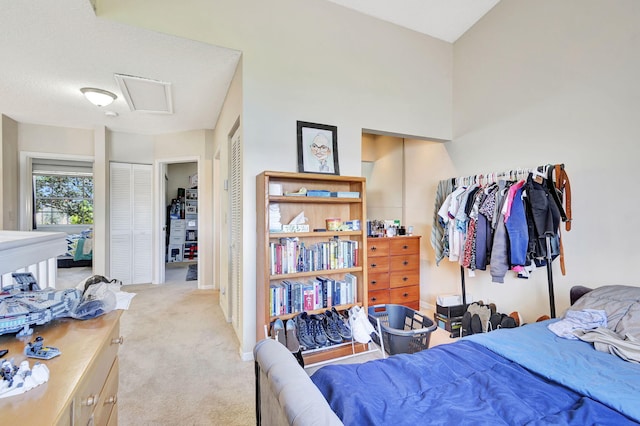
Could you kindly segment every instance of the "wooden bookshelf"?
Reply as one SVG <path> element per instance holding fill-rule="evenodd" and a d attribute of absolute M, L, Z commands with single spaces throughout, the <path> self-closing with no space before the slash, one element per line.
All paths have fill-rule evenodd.
<path fill-rule="evenodd" d="M 338 311 L 347 310 L 356 304 L 366 308 L 367 299 L 366 198 L 365 178 L 318 174 L 265 171 L 256 177 L 257 211 L 256 319 L 256 333 L 257 340 L 265 338 L 264 332 L 277 317 L 285 321 L 296 316 L 300 312 L 293 312 L 275 315 L 270 315 L 270 285 L 287 280 L 303 281 L 318 276 L 326 276 L 340 281 L 348 273 L 354 275 L 357 279 L 355 303 L 335 305 Z M 270 243 L 282 238 L 295 238 L 309 245 L 335 238 L 357 242 L 358 248 L 354 266 L 337 269 L 306 271 L 284 274 L 272 274 L 271 266 Z M 269 210 L 272 204 L 278 204 L 281 218 L 279 223 L 286 224 L 303 211 L 309 227 L 309 232 L 282 232 L 270 231 Z M 359 344 L 345 343 L 338 345 L 302 352 L 306 363 L 329 359 L 351 353 L 355 346 L 357 352 L 361 352 L 366 346 Z M 288 192 L 297 192 L 302 188 L 309 190 L 326 190 L 332 192 L 358 192 L 360 197 L 354 198 L 291 196 L 284 195 Z M 318 229 L 326 229 L 326 219 L 339 218 L 342 222 L 355 220 L 360 222 L 360 230 L 314 231 Z M 273 195 L 269 193 L 270 184 L 281 185 L 283 195 Z M 310 314 L 324 312 L 326 308 L 306 311 Z"/>

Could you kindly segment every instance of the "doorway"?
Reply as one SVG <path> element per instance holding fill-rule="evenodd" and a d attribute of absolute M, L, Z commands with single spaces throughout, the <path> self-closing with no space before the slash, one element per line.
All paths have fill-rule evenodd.
<path fill-rule="evenodd" d="M 158 228 L 155 260 L 157 264 L 153 283 L 160 284 L 167 282 L 200 281 L 201 273 L 201 266 L 198 261 L 199 219 L 200 214 L 198 185 L 199 161 L 197 157 L 168 159 L 157 162 L 157 195 Z"/>

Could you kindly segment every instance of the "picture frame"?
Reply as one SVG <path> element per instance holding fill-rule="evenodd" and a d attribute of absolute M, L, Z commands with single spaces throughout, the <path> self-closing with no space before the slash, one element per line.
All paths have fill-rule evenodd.
<path fill-rule="evenodd" d="M 301 121 L 297 121 L 298 168 L 299 173 L 319 173 L 339 175 L 339 167 L 337 141 L 337 127 L 335 126 Z"/>

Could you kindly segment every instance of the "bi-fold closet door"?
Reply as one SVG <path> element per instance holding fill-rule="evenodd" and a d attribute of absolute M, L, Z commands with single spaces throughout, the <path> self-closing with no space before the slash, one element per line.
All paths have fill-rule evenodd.
<path fill-rule="evenodd" d="M 122 280 L 123 284 L 151 283 L 152 278 L 152 224 L 153 220 L 152 211 L 152 166 L 143 164 L 117 163 L 113 161 L 110 165 L 110 278 L 116 278 Z"/>

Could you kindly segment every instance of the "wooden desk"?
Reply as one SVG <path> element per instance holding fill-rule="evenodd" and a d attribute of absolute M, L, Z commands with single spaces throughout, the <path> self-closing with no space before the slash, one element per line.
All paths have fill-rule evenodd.
<path fill-rule="evenodd" d="M 31 367 L 37 361 L 46 364 L 50 371 L 49 381 L 25 393 L 0 399 L 0 425 L 117 425 L 118 349 L 122 341 L 120 334 L 120 322 L 121 310 L 116 310 L 97 318 L 83 321 L 66 318 L 55 320 L 45 325 L 35 327 L 33 335 L 28 338 L 17 339 L 14 334 L 0 335 L 0 349 L 9 349 L 9 353 L 2 359 L 13 357 L 16 365 L 27 358 Z M 38 360 L 24 356 L 24 346 L 39 336 L 44 337 L 44 345 L 57 347 L 62 354 L 50 360 Z"/>

